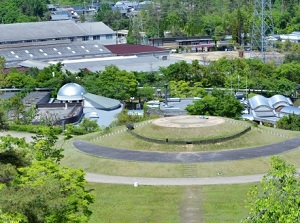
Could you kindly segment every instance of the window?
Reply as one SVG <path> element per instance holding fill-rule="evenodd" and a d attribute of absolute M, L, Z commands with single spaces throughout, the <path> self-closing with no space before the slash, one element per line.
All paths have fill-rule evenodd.
<path fill-rule="evenodd" d="M 100 40 L 100 35 L 95 35 L 97 36 L 93 36 L 93 40 Z"/>
<path fill-rule="evenodd" d="M 112 39 L 112 34 L 107 34 L 106 37 L 106 39 Z"/>
<path fill-rule="evenodd" d="M 83 38 L 82 36 L 82 41 L 88 41 L 89 37 L 88 36 L 84 36 Z"/>

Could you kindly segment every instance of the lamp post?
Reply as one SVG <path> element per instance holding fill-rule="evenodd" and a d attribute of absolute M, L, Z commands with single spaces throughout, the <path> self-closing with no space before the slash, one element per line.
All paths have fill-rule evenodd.
<path fill-rule="evenodd" d="M 240 75 L 238 75 L 238 87 L 237 91 L 239 94 L 239 85 L 240 79 Z"/>
<path fill-rule="evenodd" d="M 168 95 L 168 84 L 164 84 L 165 90 L 165 107 L 168 107 L 168 99 L 167 101 Z"/>

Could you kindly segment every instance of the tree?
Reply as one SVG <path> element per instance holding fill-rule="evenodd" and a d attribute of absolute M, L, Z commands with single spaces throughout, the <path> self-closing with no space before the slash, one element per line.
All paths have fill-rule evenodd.
<path fill-rule="evenodd" d="M 13 97 L 9 99 L 9 105 L 17 122 L 19 122 L 21 117 L 25 110 L 25 106 L 23 102 L 21 97 L 17 95 L 13 96 Z"/>
<path fill-rule="evenodd" d="M 276 123 L 276 127 L 282 129 L 290 130 L 295 131 L 299 131 L 300 129 L 300 115 L 293 114 L 289 114 L 289 115 L 283 117 Z"/>
<path fill-rule="evenodd" d="M 111 98 L 113 98 L 121 100 L 129 100 L 135 93 L 137 89 L 137 81 L 135 77 L 134 73 L 125 71 L 126 70 L 120 70 L 117 66 L 113 65 L 109 65 L 111 66 L 107 66 L 105 70 L 99 74 L 99 78 L 96 79 L 98 87 L 91 92 L 92 93 L 100 95 Z"/>
<path fill-rule="evenodd" d="M 83 171 L 78 169 L 72 169 L 60 166 L 60 165 L 49 160 L 43 161 L 35 161 L 30 166 L 18 169 L 19 173 L 12 182 L 11 186 L 3 188 L 0 192 L 0 209 L 5 213 L 12 214 L 17 213 L 22 216 L 26 216 L 26 220 L 31 223 L 35 223 L 52 222 L 50 223 L 60 222 L 64 223 L 71 222 L 75 222 L 82 223 L 87 222 L 91 213 L 88 208 L 88 205 L 93 202 L 93 196 L 84 189 L 85 181 Z"/>
<path fill-rule="evenodd" d="M 0 222 L 40 223 L 49 222 L 53 223 L 60 222 L 64 223 L 71 222 L 76 222 L 81 223 L 88 222 L 91 212 L 88 207 L 94 200 L 93 196 L 85 189 L 86 182 L 84 178 L 84 172 L 79 169 L 72 169 L 59 165 L 58 160 L 63 156 L 59 154 L 62 150 L 52 148 L 57 139 L 50 133 L 46 136 L 38 136 L 32 144 L 27 143 L 24 138 L 15 138 L 8 135 L 0 137 Z"/>
<path fill-rule="evenodd" d="M 0 130 L 7 129 L 8 125 L 7 118 L 7 112 L 5 106 L 6 104 L 4 100 L 0 100 Z"/>
<path fill-rule="evenodd" d="M 263 178 L 259 186 L 255 186 L 248 194 L 249 199 L 249 203 L 248 207 L 250 210 L 249 216 L 242 222 L 247 223 L 264 223 L 268 222 L 285 223 L 292 223 L 300 221 L 300 196 L 299 192 L 300 184 L 298 180 L 296 179 L 297 173 L 295 166 L 287 163 L 282 159 L 278 157 L 271 157 L 271 168 L 268 172 Z"/>
<path fill-rule="evenodd" d="M 63 152 L 63 148 L 56 148 L 55 145 L 56 141 L 57 143 L 58 138 L 53 130 L 50 126 L 49 130 L 48 128 L 43 131 L 35 136 L 31 137 L 35 140 L 32 143 L 32 147 L 35 155 L 35 159 L 39 161 L 50 159 L 58 164 L 63 157 L 64 157 L 62 153 Z"/>
<path fill-rule="evenodd" d="M 137 89 L 137 96 L 139 99 L 139 104 L 142 98 L 144 102 L 145 101 L 152 100 L 154 97 L 155 91 L 156 90 L 148 85 L 144 85 L 144 86 Z"/>
<path fill-rule="evenodd" d="M 241 116 L 241 112 L 244 110 L 244 106 L 231 94 L 230 94 L 225 91 L 217 90 L 213 90 L 212 94 L 204 97 L 200 100 L 196 101 L 192 104 L 187 106 L 186 110 L 187 110 L 189 114 L 196 115 L 209 115 L 227 117 L 234 118 L 238 118 Z"/>

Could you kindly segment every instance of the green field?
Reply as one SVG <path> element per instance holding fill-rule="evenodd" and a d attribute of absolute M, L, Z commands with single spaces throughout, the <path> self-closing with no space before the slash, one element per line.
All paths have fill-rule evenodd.
<path fill-rule="evenodd" d="M 74 139 L 64 142 L 63 146 L 65 149 L 64 153 L 65 157 L 62 161 L 62 164 L 75 168 L 81 168 L 87 172 L 112 175 L 128 176 L 161 177 L 185 177 L 187 167 L 193 166 L 192 170 L 195 177 L 208 177 L 217 176 L 219 172 L 224 176 L 233 176 L 265 173 L 269 168 L 269 157 L 264 157 L 253 159 L 249 159 L 234 161 L 199 163 L 188 164 L 182 163 L 165 163 L 137 162 L 121 160 L 116 160 L 97 157 L 82 153 L 74 148 L 72 144 Z M 269 144 L 285 140 L 292 137 L 298 136 L 300 132 L 294 132 L 265 127 L 259 126 L 259 128 L 255 128 L 249 132 L 237 139 L 222 143 L 218 143 L 213 145 L 170 145 L 150 143 L 138 139 L 134 137 L 126 131 L 120 131 L 121 127 L 112 130 L 113 134 L 101 138 L 100 132 L 74 138 L 88 141 L 91 143 L 113 147 L 132 149 L 140 149 L 152 151 L 205 151 L 249 147 L 254 147 L 260 145 Z M 296 149 L 279 155 L 285 159 L 299 167 L 298 157 L 300 156 L 300 149 Z"/>
<path fill-rule="evenodd" d="M 133 130 L 140 135 L 151 138 L 158 139 L 165 139 L 167 138 L 171 140 L 195 140 L 212 139 L 230 136 L 238 133 L 244 130 L 251 125 L 245 122 L 227 119 L 224 118 L 225 122 L 217 125 L 213 125 L 208 127 L 204 127 L 182 128 L 175 128 L 159 126 L 154 124 L 148 124 L 140 126 Z"/>
<path fill-rule="evenodd" d="M 88 185 L 95 197 L 96 202 L 91 207 L 93 213 L 89 223 L 112 223 L 116 222 L 129 223 L 133 222 L 138 223 L 155 222 L 166 223 L 172 223 L 187 222 L 188 218 L 191 220 L 195 219 L 198 221 L 189 221 L 192 222 L 220 223 L 226 222 L 231 223 L 239 222 L 247 216 L 248 211 L 245 207 L 246 194 L 253 184 L 227 185 L 201 186 L 143 186 L 135 187 L 131 185 L 91 184 Z M 187 191 L 193 191 L 193 197 L 198 197 L 198 199 L 192 199 L 192 209 L 189 205 L 190 196 L 186 196 Z"/>
<path fill-rule="evenodd" d="M 109 222 L 146 222 L 161 223 L 192 222 L 221 223 L 225 222 L 232 223 L 239 222 L 247 216 L 248 211 L 245 207 L 246 194 L 253 184 L 201 186 L 142 186 L 101 184 L 89 183 L 88 187 L 95 196 L 95 203 L 90 206 L 93 212 L 90 223 Z M 67 141 L 61 141 L 57 144 L 65 149 L 62 164 L 74 168 L 81 168 L 87 172 L 111 175 L 143 177 L 185 177 L 187 169 L 192 172 L 193 177 L 211 177 L 219 175 L 226 176 L 233 176 L 266 173 L 270 167 L 270 157 L 233 161 L 200 163 L 164 163 L 136 162 L 95 157 L 81 152 L 74 148 L 72 144 L 73 140 L 78 139 L 105 146 L 135 150 L 164 151 L 208 151 L 243 148 L 275 143 L 300 135 L 299 132 L 294 132 L 259 126 L 237 139 L 222 143 L 198 146 L 154 144 L 137 139 L 127 132 L 125 126 L 113 129 L 108 135 L 103 136 L 100 132 L 74 138 Z M 300 149 L 298 148 L 279 155 L 285 160 L 299 168 Z M 145 134 L 152 126 L 146 124 L 136 128 L 141 134 Z M 151 135 L 158 138 L 163 132 Z M 234 129 L 225 134 L 230 134 L 238 129 L 230 127 Z"/>

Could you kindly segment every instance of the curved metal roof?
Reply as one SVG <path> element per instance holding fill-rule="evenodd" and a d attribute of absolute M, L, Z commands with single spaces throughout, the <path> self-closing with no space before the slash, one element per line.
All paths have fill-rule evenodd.
<path fill-rule="evenodd" d="M 256 95 L 252 97 L 249 100 L 250 108 L 254 110 L 259 107 L 261 106 L 265 106 L 271 109 L 272 111 L 272 108 L 270 104 L 269 103 L 268 99 L 261 95 Z"/>
<path fill-rule="evenodd" d="M 270 101 L 273 107 L 274 106 L 277 104 L 281 103 L 286 105 L 287 106 L 291 106 L 293 105 L 290 99 L 282 95 L 275 95 L 270 98 Z"/>
<path fill-rule="evenodd" d="M 83 95 L 87 93 L 86 92 L 84 88 L 80 85 L 75 83 L 69 83 L 67 84 L 66 84 L 60 88 L 57 94 L 57 99 L 60 100 L 66 100 L 70 101 L 77 100 L 81 100 L 83 99 Z"/>
<path fill-rule="evenodd" d="M 87 101 L 95 108 L 103 110 L 109 111 L 117 109 L 121 107 L 121 104 L 119 100 L 109 98 L 97 95 L 91 94 L 92 93 L 88 93 L 84 95 L 85 103 L 85 107 Z"/>
<path fill-rule="evenodd" d="M 300 108 L 298 107 L 290 106 L 286 106 L 284 107 L 279 111 L 282 113 L 290 114 L 294 114 L 299 115 L 300 113 Z"/>

